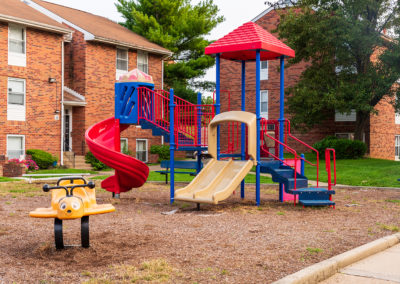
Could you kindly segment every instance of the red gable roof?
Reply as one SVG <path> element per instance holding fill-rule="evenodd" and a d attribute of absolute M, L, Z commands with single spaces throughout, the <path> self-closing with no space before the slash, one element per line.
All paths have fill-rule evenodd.
<path fill-rule="evenodd" d="M 205 54 L 210 55 L 220 53 L 222 58 L 232 60 L 256 60 L 256 50 L 261 49 L 261 61 L 275 59 L 282 55 L 290 57 L 294 57 L 296 52 L 258 25 L 253 22 L 248 22 L 239 27 L 222 38 L 209 45 L 205 50 Z"/>

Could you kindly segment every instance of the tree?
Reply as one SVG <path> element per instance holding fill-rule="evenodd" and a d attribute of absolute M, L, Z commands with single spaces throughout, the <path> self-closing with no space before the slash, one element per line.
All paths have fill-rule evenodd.
<path fill-rule="evenodd" d="M 356 109 L 356 120 L 355 139 L 360 140 L 368 122 L 370 114 L 378 112 L 374 107 L 384 98 L 394 105 L 396 110 L 400 110 L 400 103 L 397 99 L 400 94 L 396 84 L 400 77 L 400 47 L 399 43 L 400 25 L 400 1 L 388 0 L 303 0 L 295 1 L 284 10 L 280 3 L 288 4 L 289 0 L 276 3 L 274 7 L 280 14 L 280 23 L 277 29 L 280 37 L 286 39 L 288 45 L 296 51 L 296 58 L 289 60 L 289 66 L 303 61 L 308 63 L 308 67 L 301 75 L 299 82 L 288 90 L 287 108 L 295 124 L 308 128 L 320 123 L 332 115 L 335 110 L 344 113 L 350 113 L 352 109 Z M 384 34 L 388 30 L 389 36 Z"/>
<path fill-rule="evenodd" d="M 168 86 L 175 89 L 175 94 L 179 96 L 194 102 L 196 101 L 196 92 L 189 86 L 195 79 L 204 75 L 207 69 L 214 65 L 214 58 L 204 54 L 205 47 L 209 45 L 210 41 L 203 38 L 218 24 L 224 20 L 223 16 L 218 16 L 218 7 L 213 4 L 213 0 L 205 0 L 196 5 L 192 5 L 189 0 L 118 0 L 116 7 L 126 20 L 122 25 L 156 43 L 174 52 L 174 54 L 170 61 L 166 61 L 164 70 L 165 82 Z M 209 90 L 214 88 L 210 82 L 197 82 L 195 86 L 197 88 Z"/>

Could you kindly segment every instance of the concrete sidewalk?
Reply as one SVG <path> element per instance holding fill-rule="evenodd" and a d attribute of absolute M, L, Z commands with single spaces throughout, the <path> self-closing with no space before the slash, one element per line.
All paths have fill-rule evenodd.
<path fill-rule="evenodd" d="M 394 283 L 400 283 L 400 244 L 398 244 L 381 252 L 366 258 L 342 269 L 333 276 L 322 282 L 323 284 L 344 283 L 387 283 L 385 284 Z"/>
<path fill-rule="evenodd" d="M 335 283 L 384 283 L 388 284 L 393 283 L 400 283 L 400 233 L 396 233 L 379 239 L 353 249 L 305 268 L 299 271 L 289 275 L 273 283 L 276 284 L 291 284 L 314 283 L 332 284 Z"/>

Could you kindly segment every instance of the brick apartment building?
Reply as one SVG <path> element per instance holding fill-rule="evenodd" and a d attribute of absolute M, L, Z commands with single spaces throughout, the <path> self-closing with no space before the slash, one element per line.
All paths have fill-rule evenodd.
<path fill-rule="evenodd" d="M 84 135 L 86 129 L 95 123 L 114 115 L 114 84 L 121 74 L 133 69 L 137 68 L 153 76 L 156 88 L 163 88 L 163 60 L 170 56 L 171 52 L 155 44 L 112 21 L 100 16 L 39 0 L 29 0 L 22 2 L 18 0 L 2 0 L 0 7 L 0 15 L 4 15 L 4 19 L 0 18 L 0 33 L 4 35 L 0 37 L 0 50 L 4 55 L 11 53 L 10 44 L 22 37 L 25 50 L 26 64 L 17 66 L 5 56 L 0 57 L 0 82 L 3 105 L 7 105 L 7 82 L 24 94 L 26 101 L 24 117 L 20 105 L 18 114 L 14 109 L 16 108 L 10 100 L 10 88 L 8 88 L 8 107 L 2 111 L 1 122 L 4 126 L 0 131 L 0 155 L 4 153 L 10 158 L 22 155 L 26 149 L 37 148 L 45 150 L 60 158 L 61 163 L 71 166 L 75 164 L 75 159 L 81 158 L 88 150 L 85 144 Z M 161 138 L 152 136 L 150 130 L 143 130 L 135 126 L 131 126 L 121 134 L 121 144 L 146 162 L 154 162 L 156 157 L 148 153 L 151 145 L 161 143 Z M 7 18 L 20 19 L 20 33 L 15 32 L 15 40 L 8 31 L 15 23 Z M 19 85 L 14 82 L 14 77 L 23 81 Z M 37 27 L 39 23 L 48 28 Z"/>
<path fill-rule="evenodd" d="M 379 111 L 379 115 L 371 115 L 366 130 L 363 134 L 363 140 L 367 144 L 370 157 L 393 160 L 400 160 L 400 116 L 395 114 L 394 107 L 384 99 L 375 107 Z M 261 116 L 267 119 L 279 119 L 279 88 L 280 80 L 278 68 L 279 66 L 279 60 L 261 62 Z M 292 128 L 292 132 L 297 137 L 310 145 L 323 138 L 329 135 L 335 135 L 338 137 L 352 139 L 354 135 L 356 115 L 355 112 L 348 114 L 344 114 L 332 112 L 331 117 L 322 124 L 315 127 L 306 133 L 301 133 Z M 241 64 L 234 62 L 225 60 L 221 60 L 221 89 L 225 89 L 231 91 L 231 109 L 236 110 L 240 110 L 241 82 Z M 255 89 L 255 63 L 246 63 L 246 110 L 255 112 L 255 101 L 254 97 Z M 252 20 L 269 32 L 273 31 L 277 26 L 279 22 L 279 15 L 271 8 L 264 11 Z M 299 79 L 300 75 L 306 68 L 306 63 L 300 63 L 285 69 L 285 87 L 292 87 Z M 306 149 L 294 141 L 288 144 L 301 151 L 306 151 Z M 221 102 L 226 101 L 226 93 L 221 93 Z M 221 103 L 221 111 L 226 111 L 226 104 Z M 286 113 L 285 118 L 290 118 Z M 227 144 L 222 141 L 222 145 Z"/>
<path fill-rule="evenodd" d="M 34 9 L 17 0 L 2 0 L 0 4 L 0 103 L 1 107 L 0 116 L 0 155 L 10 158 L 18 158 L 25 153 L 25 149 L 38 148 L 60 155 L 61 141 L 60 106 L 62 73 L 62 50 L 64 42 L 69 42 L 73 32 L 65 26 L 40 13 Z"/>

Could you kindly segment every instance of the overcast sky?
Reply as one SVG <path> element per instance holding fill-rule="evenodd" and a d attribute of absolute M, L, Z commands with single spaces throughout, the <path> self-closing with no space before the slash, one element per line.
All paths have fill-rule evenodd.
<path fill-rule="evenodd" d="M 265 0 L 214 0 L 214 3 L 218 6 L 220 11 L 219 14 L 225 16 L 225 21 L 216 27 L 207 38 L 216 40 L 220 38 L 244 23 L 251 20 L 267 8 L 268 7 L 264 4 Z M 46 1 L 58 4 L 81 10 L 105 17 L 118 22 L 123 21 L 123 19 L 118 12 L 114 4 L 118 1 L 110 0 L 48 0 Z M 205 77 L 206 80 L 215 81 L 215 68 L 210 69 Z M 192 3 L 197 3 L 201 0 L 192 0 Z"/>

